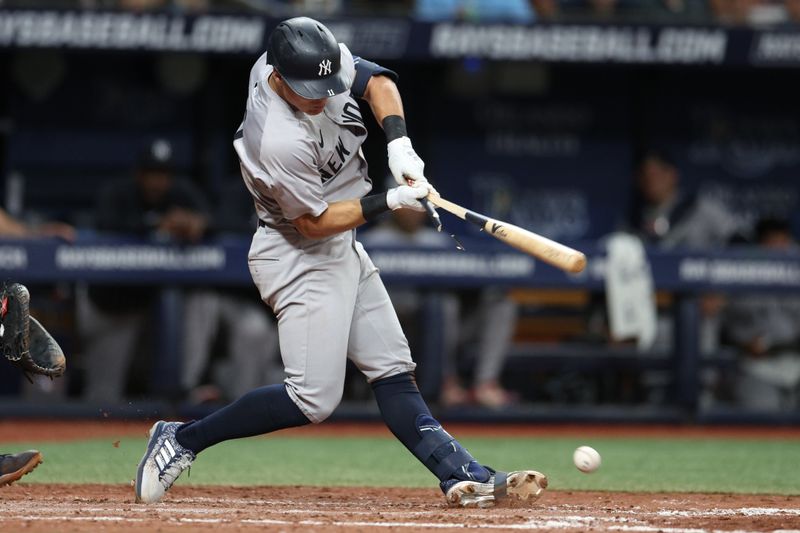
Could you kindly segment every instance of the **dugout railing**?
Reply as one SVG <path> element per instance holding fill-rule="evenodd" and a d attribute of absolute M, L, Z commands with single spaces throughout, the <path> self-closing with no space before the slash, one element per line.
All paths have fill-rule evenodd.
<path fill-rule="evenodd" d="M 732 250 L 711 254 L 648 251 L 657 290 L 670 293 L 675 322 L 673 347 L 668 353 L 643 354 L 626 345 L 614 346 L 586 343 L 516 343 L 508 362 L 512 374 L 533 369 L 555 371 L 659 370 L 671 375 L 668 396 L 664 402 L 636 404 L 566 404 L 528 403 L 500 411 L 461 409 L 444 414 L 455 419 L 527 420 L 688 421 L 797 421 L 796 413 L 761 414 L 729 409 L 705 411 L 698 408 L 702 367 L 735 365 L 735 356 L 728 352 L 705 357 L 700 354 L 699 332 L 700 322 L 698 299 L 704 292 L 729 294 L 753 291 L 800 292 L 800 256 L 768 254 L 746 250 Z M 72 400 L 44 406 L 19 401 L 13 397 L 0 398 L 0 416 L 95 416 L 99 413 L 123 416 L 151 416 L 155 413 L 183 408 L 162 400 L 165 394 L 176 389 L 179 375 L 180 289 L 181 285 L 248 286 L 252 284 L 246 263 L 249 238 L 224 238 L 195 246 L 181 247 L 89 235 L 84 235 L 72 244 L 48 240 L 0 242 L 0 272 L 4 278 L 35 285 L 83 282 L 124 285 L 158 285 L 163 288 L 158 323 L 158 349 L 151 384 L 155 401 L 121 406 L 88 406 Z M 422 358 L 435 358 L 439 348 L 437 336 L 436 293 L 443 288 L 479 287 L 489 284 L 532 289 L 604 292 L 605 258 L 603 251 L 591 245 L 582 246 L 589 258 L 587 271 L 578 275 L 566 274 L 509 249 L 477 241 L 468 245 L 468 252 L 373 247 L 370 252 L 387 285 L 424 287 L 430 299 L 426 319 L 430 325 Z M 371 406 L 357 405 L 340 408 L 338 416 L 369 419 L 378 413 Z"/>

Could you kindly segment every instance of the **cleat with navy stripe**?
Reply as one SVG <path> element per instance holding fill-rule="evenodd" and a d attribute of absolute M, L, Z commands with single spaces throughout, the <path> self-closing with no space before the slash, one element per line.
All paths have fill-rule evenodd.
<path fill-rule="evenodd" d="M 179 444 L 176 438 L 176 431 L 182 424 L 178 422 L 157 421 L 150 430 L 147 450 L 138 466 L 135 484 L 136 503 L 154 503 L 160 501 L 164 494 L 173 484 L 183 471 L 190 467 L 195 458 L 195 453 Z"/>
<path fill-rule="evenodd" d="M 504 500 L 511 497 L 532 502 L 539 498 L 547 487 L 548 481 L 544 474 L 532 470 L 514 471 L 507 473 L 494 471 L 490 469 L 491 475 L 489 479 L 485 481 L 450 479 L 440 484 L 449 506 L 460 507 L 475 507 L 484 508 L 502 504 Z"/>

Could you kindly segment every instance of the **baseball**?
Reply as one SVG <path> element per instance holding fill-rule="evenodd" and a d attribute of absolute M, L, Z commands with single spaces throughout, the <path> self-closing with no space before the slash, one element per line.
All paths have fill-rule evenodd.
<path fill-rule="evenodd" d="M 601 458 L 599 453 L 594 448 L 587 446 L 580 446 L 573 452 L 573 461 L 575 465 L 581 472 L 588 473 L 594 472 L 601 464 Z"/>

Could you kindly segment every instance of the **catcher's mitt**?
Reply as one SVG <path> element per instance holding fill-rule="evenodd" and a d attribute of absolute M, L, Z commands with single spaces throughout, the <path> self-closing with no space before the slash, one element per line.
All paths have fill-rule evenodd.
<path fill-rule="evenodd" d="M 39 374 L 51 377 L 62 376 L 66 367 L 66 359 L 59 345 L 40 323 L 29 314 L 29 292 L 24 285 L 13 283 L 4 286 L 0 300 L 0 352 L 10 361 L 20 366 L 26 374 Z"/>

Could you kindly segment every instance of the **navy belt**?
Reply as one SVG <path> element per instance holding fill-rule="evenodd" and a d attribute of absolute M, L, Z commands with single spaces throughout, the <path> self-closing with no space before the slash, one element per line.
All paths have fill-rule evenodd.
<path fill-rule="evenodd" d="M 260 219 L 258 219 L 258 226 L 260 227 L 264 227 L 272 229 L 277 229 L 277 226 L 273 224 L 269 223 L 266 222 Z"/>
<path fill-rule="evenodd" d="M 274 230 L 279 231 L 279 227 L 277 225 L 263 221 L 262 219 L 258 219 L 258 227 L 268 228 Z"/>

